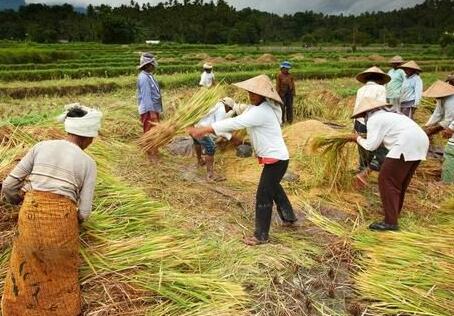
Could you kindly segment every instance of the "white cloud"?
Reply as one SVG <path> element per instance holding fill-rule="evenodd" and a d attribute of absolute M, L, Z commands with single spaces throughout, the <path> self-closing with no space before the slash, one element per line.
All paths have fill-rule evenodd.
<path fill-rule="evenodd" d="M 332 14 L 338 14 L 342 13 L 347 14 L 355 14 L 367 11 L 387 11 L 404 7 L 411 7 L 424 1 L 425 0 L 227 0 L 228 3 L 239 9 L 249 7 L 260 10 L 282 14 L 309 10 Z M 112 0 L 108 1 L 104 0 L 26 0 L 27 3 L 41 3 L 54 4 L 66 2 L 76 6 L 86 6 L 89 4 L 98 5 L 103 3 L 113 6 L 124 4 L 129 4 L 130 0 Z M 140 0 L 135 2 L 156 4 L 165 0 Z"/>

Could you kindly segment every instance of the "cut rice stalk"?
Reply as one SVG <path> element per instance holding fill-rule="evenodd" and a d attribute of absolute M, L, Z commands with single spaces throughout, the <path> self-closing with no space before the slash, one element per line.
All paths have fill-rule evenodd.
<path fill-rule="evenodd" d="M 224 89 L 221 85 L 209 89 L 202 88 L 186 102 L 178 107 L 174 114 L 166 121 L 158 124 L 140 138 L 138 143 L 145 151 L 156 150 L 170 142 L 173 137 L 177 134 L 185 132 L 185 129 L 196 123 L 200 119 L 207 114 L 211 107 L 217 103 L 223 95 Z"/>
<path fill-rule="evenodd" d="M 322 166 L 324 178 L 330 185 L 330 190 L 336 189 L 334 190 L 344 189 L 351 185 L 351 179 L 348 170 L 351 160 L 351 150 L 347 145 L 350 141 L 347 134 L 332 134 L 321 135 L 314 137 L 311 141 L 310 145 L 312 152 L 320 152 L 320 157 L 322 161 L 321 167 Z"/>

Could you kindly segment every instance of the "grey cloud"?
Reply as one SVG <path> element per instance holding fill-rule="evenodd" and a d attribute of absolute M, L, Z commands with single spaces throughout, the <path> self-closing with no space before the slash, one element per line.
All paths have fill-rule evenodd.
<path fill-rule="evenodd" d="M 356 14 L 367 11 L 388 11 L 404 7 L 411 7 L 424 1 L 425 0 L 226 0 L 229 4 L 240 9 L 248 7 L 264 11 L 273 12 L 279 14 L 293 13 L 299 11 L 311 10 L 317 12 L 321 12 L 329 14 Z M 104 0 L 27 0 L 26 3 L 39 3 L 37 2 L 52 4 L 68 2 L 76 6 L 86 6 L 89 4 L 98 5 L 103 3 L 115 6 L 115 5 L 128 4 L 130 0 L 112 0 L 108 1 Z M 164 2 L 164 0 L 140 0 L 136 2 L 143 3 L 148 2 L 155 5 L 159 2 Z"/>

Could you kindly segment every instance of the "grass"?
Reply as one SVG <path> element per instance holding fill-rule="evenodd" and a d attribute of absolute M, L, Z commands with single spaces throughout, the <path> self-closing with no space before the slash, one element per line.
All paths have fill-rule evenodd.
<path fill-rule="evenodd" d="M 452 250 L 453 201 L 440 208 L 440 199 L 448 196 L 453 188 L 435 185 L 437 175 L 429 170 L 440 168 L 439 164 L 425 163 L 412 181 L 401 220 L 402 231 L 395 234 L 376 234 L 365 229 L 369 221 L 380 216 L 380 203 L 375 186 L 376 176 L 371 175 L 371 187 L 364 192 L 352 192 L 341 186 L 335 190 L 331 184 L 333 174 L 325 173 L 324 158 L 306 152 L 304 139 L 314 132 L 303 128 L 299 136 L 303 141 L 288 144 L 292 156 L 290 168 L 301 177 L 296 182 L 283 182 L 303 226 L 291 231 L 278 227 L 279 220 L 273 219 L 271 244 L 255 248 L 245 247 L 240 241 L 242 235 L 252 233 L 254 195 L 260 171 L 254 160 L 239 159 L 228 150 L 217 155 L 217 169 L 229 171 L 227 182 L 209 186 L 199 179 L 199 173 L 191 168 L 192 159 L 172 156 L 165 152 L 159 168 L 149 165 L 134 143 L 140 132 L 134 97 L 135 76 L 121 76 L 114 78 L 94 78 L 2 83 L 0 89 L 10 89 L 0 100 L 1 124 L 14 123 L 17 127 L 0 127 L 3 142 L 0 146 L 0 175 L 4 176 L 31 144 L 38 140 L 59 137 L 63 132 L 51 119 L 64 104 L 76 101 L 100 106 L 105 114 L 103 131 L 88 152 L 97 160 L 99 173 L 93 214 L 81 231 L 83 265 L 80 274 L 86 315 L 244 315 L 362 315 L 449 315 L 453 313 Z M 347 53 L 344 48 L 325 50 L 276 49 L 272 47 L 210 47 L 206 47 L 207 55 L 221 57 L 231 54 L 238 60 L 244 57 L 257 58 L 268 51 L 278 59 L 300 52 L 304 57 L 301 69 L 294 67 L 297 78 L 336 76 L 358 71 L 350 66 L 364 67 L 375 48 L 367 48 L 355 54 Z M 350 127 L 351 100 L 360 84 L 352 79 L 338 78 L 329 80 L 317 79 L 297 82 L 297 111 L 306 111 L 300 105 L 307 105 L 307 113 L 299 112 L 298 120 L 305 116 Z M 55 48 L 78 51 L 74 59 L 61 60 L 61 64 L 87 64 L 87 69 L 102 63 L 134 64 L 138 58 L 138 51 L 147 48 L 133 45 L 126 47 L 71 44 L 67 46 L 37 45 L 36 49 Z M 183 100 L 188 100 L 197 90 L 198 71 L 185 74 L 157 75 L 163 86 L 166 115 L 169 119 Z M 0 275 L 4 275 L 8 260 L 15 211 L 0 204 Z M 201 61 L 200 47 L 175 47 L 157 48 L 158 53 L 178 70 Z M 403 57 L 428 61 L 424 69 L 436 68 L 435 56 L 421 54 L 412 47 Z M 226 73 L 227 81 L 239 80 L 263 69 Z M 333 69 L 333 59 L 358 57 L 358 60 L 341 61 L 352 69 Z M 425 85 L 446 74 L 423 72 Z M 325 58 L 326 62 L 304 69 L 315 58 Z M 390 57 L 396 50 L 379 50 L 380 55 Z M 429 108 L 420 115 L 423 122 L 429 114 Z M 269 74 L 276 73 L 275 65 L 270 63 Z M 339 274 L 346 274 L 346 279 L 338 279 Z M 244 95 L 234 95 L 240 100 Z M 14 92 L 19 99 L 12 99 Z"/>

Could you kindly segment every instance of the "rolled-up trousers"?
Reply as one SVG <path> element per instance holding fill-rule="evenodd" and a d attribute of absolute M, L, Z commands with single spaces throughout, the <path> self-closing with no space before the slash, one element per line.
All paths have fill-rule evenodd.
<path fill-rule="evenodd" d="M 272 214 L 273 202 L 276 204 L 278 213 L 282 221 L 287 222 L 294 222 L 297 220 L 294 213 L 292 206 L 285 192 L 280 183 L 287 169 L 289 161 L 287 160 L 282 160 L 272 164 L 265 164 L 261 175 L 256 195 L 255 237 L 260 240 L 268 240 Z"/>
<path fill-rule="evenodd" d="M 405 161 L 402 155 L 399 159 L 386 158 L 383 163 L 380 170 L 378 182 L 380 195 L 383 209 L 385 217 L 384 222 L 388 224 L 397 225 L 399 215 L 402 209 L 406 192 L 412 178 L 420 162 L 421 161 Z"/>

